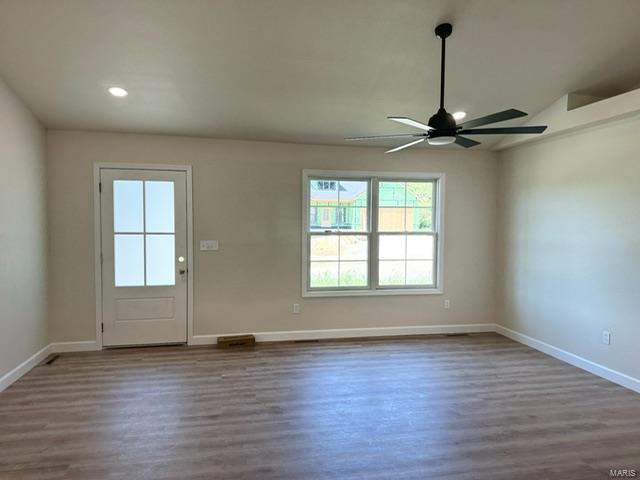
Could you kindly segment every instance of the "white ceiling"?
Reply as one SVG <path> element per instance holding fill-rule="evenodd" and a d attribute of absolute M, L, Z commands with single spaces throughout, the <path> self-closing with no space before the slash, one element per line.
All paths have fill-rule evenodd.
<path fill-rule="evenodd" d="M 425 120 L 437 109 L 439 81 L 439 42 L 433 35 L 434 26 L 445 19 L 454 23 L 454 32 L 447 46 L 447 110 L 466 110 L 471 118 L 514 106 L 534 114 L 568 91 L 580 91 L 609 95 L 640 85 L 640 0 L 295 0 L 0 0 L 0 74 L 48 127 L 171 134 L 295 142 L 342 144 L 342 137 L 413 131 L 386 120 L 386 115 L 403 115 Z M 111 98 L 105 90 L 110 85 L 122 85 L 131 92 L 126 99 Z"/>

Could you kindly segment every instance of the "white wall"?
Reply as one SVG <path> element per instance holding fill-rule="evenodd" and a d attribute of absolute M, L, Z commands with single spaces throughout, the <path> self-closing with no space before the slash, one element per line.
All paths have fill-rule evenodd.
<path fill-rule="evenodd" d="M 481 323 L 494 322 L 494 275 L 496 163 L 494 153 L 481 151 L 418 149 L 393 156 L 383 154 L 384 149 L 303 145 L 127 134 L 49 131 L 47 141 L 50 228 L 51 340 L 56 342 L 95 340 L 95 317 L 92 185 L 93 162 L 167 163 L 192 165 L 194 177 L 194 239 L 220 239 L 220 252 L 195 252 L 195 290 L 194 327 L 195 335 L 293 330 Z M 446 172 L 446 240 L 444 254 L 444 295 L 358 298 L 327 298 L 301 299 L 301 173 L 304 168 L 397 171 Z M 301 315 L 291 314 L 293 302 L 301 303 Z M 443 310 L 443 298 L 451 299 L 451 310 Z"/>
<path fill-rule="evenodd" d="M 0 79 L 0 378 L 47 345 L 47 240 L 45 195 L 45 133 L 40 124 Z"/>
<path fill-rule="evenodd" d="M 633 377 L 640 378 L 640 149 L 639 142 L 640 120 L 636 117 L 569 135 L 552 138 L 501 152 L 499 159 L 499 257 L 502 263 L 498 277 L 501 309 L 499 324 Z M 601 344 L 602 330 L 611 331 L 611 346 Z"/>

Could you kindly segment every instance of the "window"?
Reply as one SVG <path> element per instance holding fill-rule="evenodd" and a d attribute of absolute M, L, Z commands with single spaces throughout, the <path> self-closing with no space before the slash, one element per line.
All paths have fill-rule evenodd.
<path fill-rule="evenodd" d="M 442 175 L 403 175 L 380 173 L 304 171 L 303 178 L 305 189 L 303 248 L 304 292 L 306 296 L 393 294 L 401 293 L 439 293 L 439 260 L 440 199 L 444 179 Z"/>
<path fill-rule="evenodd" d="M 123 287 L 175 285 L 174 254 L 175 250 L 174 191 L 174 183 L 169 181 L 114 180 L 113 185 L 114 239 L 114 253 L 115 287 Z"/>

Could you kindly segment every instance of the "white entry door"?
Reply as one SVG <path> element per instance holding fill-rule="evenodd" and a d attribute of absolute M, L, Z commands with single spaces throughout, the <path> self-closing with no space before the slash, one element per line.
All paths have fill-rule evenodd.
<path fill-rule="evenodd" d="M 182 343 L 187 341 L 187 229 L 186 172 L 153 170 L 100 169 L 101 196 L 102 299 L 103 345 L 108 346 L 173 343 Z"/>

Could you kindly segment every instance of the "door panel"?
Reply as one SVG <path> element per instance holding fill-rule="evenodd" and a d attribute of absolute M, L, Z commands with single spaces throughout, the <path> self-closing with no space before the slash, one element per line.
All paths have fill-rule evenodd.
<path fill-rule="evenodd" d="M 103 342 L 104 346 L 113 346 L 186 342 L 187 330 L 187 274 L 186 173 L 175 171 L 115 169 L 101 169 L 101 214 Z"/>

